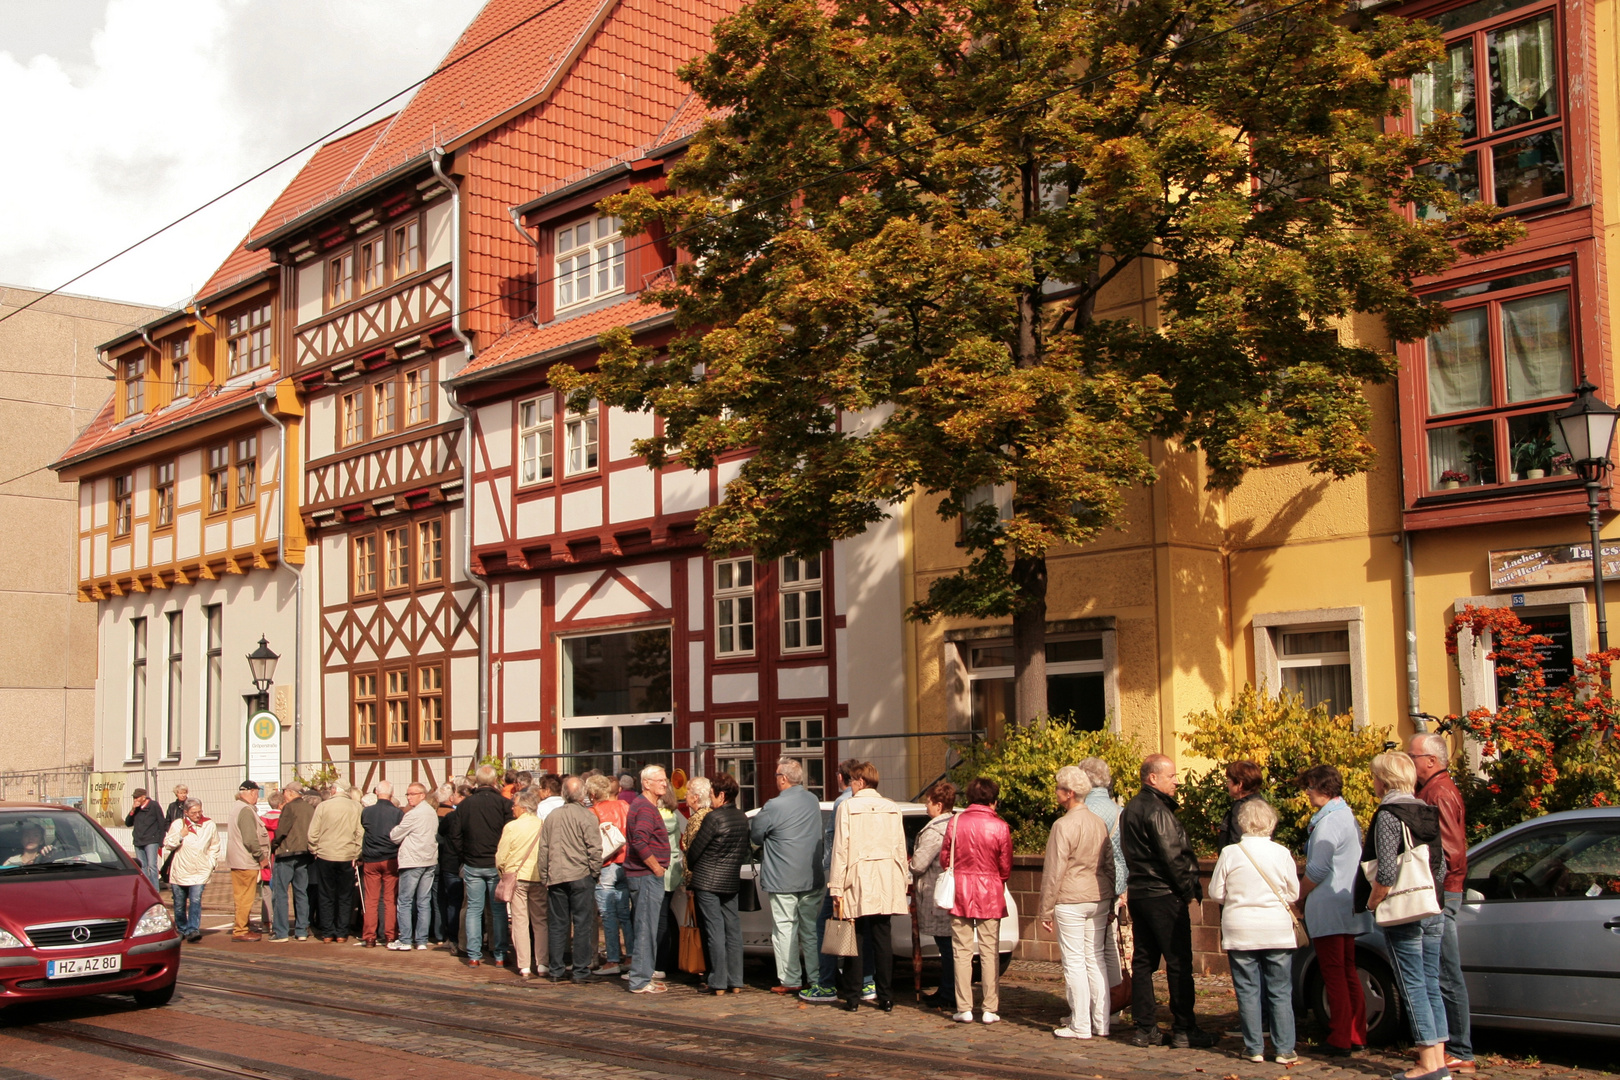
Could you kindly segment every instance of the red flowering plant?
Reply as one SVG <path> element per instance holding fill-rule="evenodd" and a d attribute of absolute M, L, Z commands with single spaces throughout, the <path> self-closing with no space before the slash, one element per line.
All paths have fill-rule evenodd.
<path fill-rule="evenodd" d="M 1562 685 L 1549 687 L 1541 650 L 1553 644 L 1552 639 L 1532 632 L 1510 609 L 1468 607 L 1454 617 L 1447 633 L 1447 650 L 1455 659 L 1465 629 L 1475 649 L 1484 648 L 1498 678 L 1498 708 L 1476 708 L 1464 716 L 1447 716 L 1442 729 L 1460 731 L 1479 745 L 1479 771 L 1473 771 L 1469 760 L 1456 761 L 1456 779 L 1467 803 L 1470 840 L 1481 839 L 1520 821 L 1553 811 L 1620 804 L 1620 753 L 1614 735 L 1620 712 L 1606 676 L 1620 654 L 1620 648 L 1591 653 L 1574 660 L 1574 674 Z"/>

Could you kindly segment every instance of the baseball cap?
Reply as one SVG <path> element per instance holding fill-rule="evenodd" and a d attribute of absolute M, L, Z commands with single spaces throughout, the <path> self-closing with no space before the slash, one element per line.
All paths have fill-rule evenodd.
<path fill-rule="evenodd" d="M 239 787 L 238 791 L 253 790 L 259 790 L 260 785 L 254 781 L 250 780 L 245 780 Z"/>

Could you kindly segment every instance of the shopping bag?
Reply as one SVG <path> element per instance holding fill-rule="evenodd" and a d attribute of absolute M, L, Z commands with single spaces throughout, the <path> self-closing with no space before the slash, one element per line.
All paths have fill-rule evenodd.
<path fill-rule="evenodd" d="M 1110 1013 L 1118 1012 L 1132 1004 L 1133 984 L 1130 968 L 1130 958 L 1127 952 L 1122 926 L 1116 921 L 1115 929 L 1117 948 L 1120 959 L 1121 981 L 1110 988 Z"/>
<path fill-rule="evenodd" d="M 695 900 L 688 894 L 687 914 L 686 921 L 679 929 L 678 965 L 681 970 L 694 975 L 706 974 L 707 969 L 701 935 L 696 923 Z"/>
<path fill-rule="evenodd" d="M 821 949 L 822 953 L 835 956 L 853 957 L 858 955 L 858 945 L 854 920 L 845 920 L 830 918 L 825 921 Z"/>
<path fill-rule="evenodd" d="M 1398 857 L 1397 880 L 1375 910 L 1375 922 L 1381 927 L 1409 924 L 1440 913 L 1442 909 L 1430 865 L 1428 845 L 1414 845 L 1410 831 L 1403 821 L 1402 825 L 1404 848 Z M 1368 882 L 1377 883 L 1378 861 L 1374 859 L 1361 863 Z"/>

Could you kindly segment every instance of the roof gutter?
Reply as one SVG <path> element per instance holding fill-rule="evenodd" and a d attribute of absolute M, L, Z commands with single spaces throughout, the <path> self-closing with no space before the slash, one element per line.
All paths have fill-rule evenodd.
<path fill-rule="evenodd" d="M 304 633 L 302 566 L 294 566 L 282 557 L 279 562 L 293 570 L 295 581 L 294 587 L 295 615 L 294 676 L 293 692 L 295 776 L 301 772 L 303 663 L 304 655 L 303 639 Z M 284 543 L 286 535 L 285 517 L 290 486 L 287 465 L 288 436 L 286 424 L 269 409 L 268 404 L 276 396 L 273 387 L 260 390 L 254 396 L 260 412 L 279 429 L 280 442 L 277 467 L 278 499 L 283 520 L 278 529 L 279 543 Z"/>
<path fill-rule="evenodd" d="M 300 214 L 276 229 L 257 237 L 250 237 L 242 244 L 246 250 L 257 251 L 291 238 L 311 226 L 314 222 L 349 206 L 394 183 L 413 172 L 420 170 L 425 160 L 431 157 L 431 153 L 410 159 L 399 166 L 347 192 L 333 198 Z"/>
<path fill-rule="evenodd" d="M 232 402 L 230 406 L 205 412 L 178 422 L 167 424 L 148 432 L 139 433 L 114 443 L 102 446 L 74 457 L 60 460 L 47 466 L 58 473 L 102 456 L 155 440 L 218 418 L 239 408 L 253 405 L 253 398 L 242 398 Z"/>
<path fill-rule="evenodd" d="M 535 286 L 535 312 L 537 319 L 539 314 L 541 281 L 544 276 L 543 267 L 544 251 L 541 243 L 537 237 L 529 233 L 521 220 L 521 209 L 516 207 L 509 207 L 508 213 L 513 226 L 526 241 L 535 249 L 537 278 Z"/>

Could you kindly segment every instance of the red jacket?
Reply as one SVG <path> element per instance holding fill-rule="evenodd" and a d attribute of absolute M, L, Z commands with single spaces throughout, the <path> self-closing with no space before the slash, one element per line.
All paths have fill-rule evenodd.
<path fill-rule="evenodd" d="M 952 868 L 953 842 L 955 857 L 955 904 L 951 910 L 953 916 L 972 919 L 998 919 L 1006 916 L 1005 885 L 1012 870 L 1012 849 L 1009 825 L 988 806 L 976 803 L 957 816 L 947 828 L 940 855 L 940 864 L 947 869 Z"/>
<path fill-rule="evenodd" d="M 1467 848 L 1464 804 L 1459 791 L 1447 771 L 1441 770 L 1419 786 L 1416 795 L 1421 801 L 1438 808 L 1440 815 L 1442 845 L 1447 861 L 1447 871 L 1443 885 L 1443 892 L 1458 893 L 1463 892 L 1467 866 Z"/>

